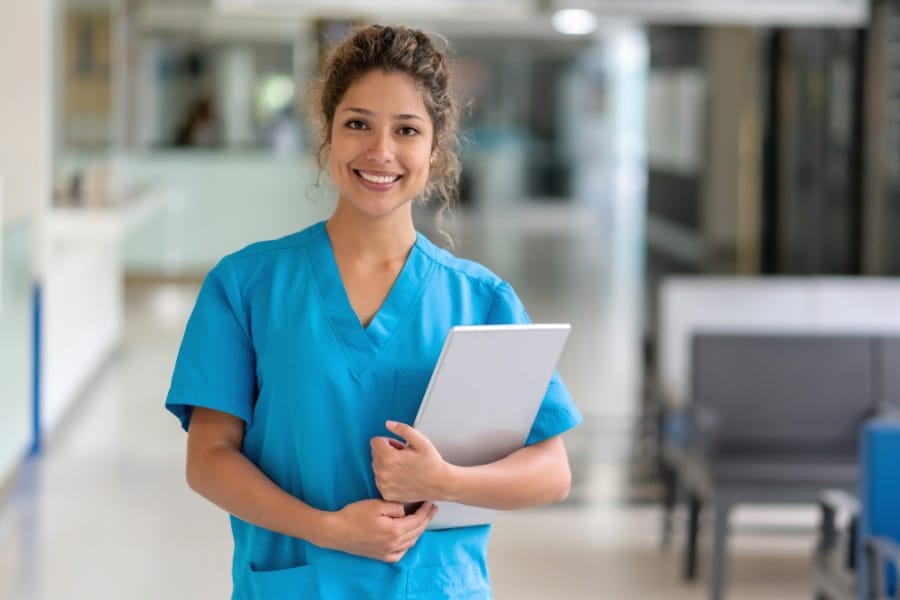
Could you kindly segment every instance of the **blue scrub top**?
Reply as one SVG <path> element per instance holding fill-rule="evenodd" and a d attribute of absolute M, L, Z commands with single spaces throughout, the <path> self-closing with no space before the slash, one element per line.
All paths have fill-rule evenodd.
<path fill-rule="evenodd" d="M 511 287 L 483 266 L 452 256 L 420 235 L 387 298 L 367 328 L 362 327 L 346 296 L 324 222 L 282 239 L 254 244 L 223 259 L 207 276 L 184 334 L 166 403 L 187 430 L 194 405 L 235 415 L 247 423 L 242 452 L 281 488 L 315 508 L 334 511 L 361 499 L 380 498 L 371 467 L 370 438 L 387 434 L 385 420 L 412 423 L 449 330 L 456 325 L 525 323 L 529 317 Z M 427 531 L 396 565 L 330 550 L 232 518 L 234 599 L 318 598 L 331 600 L 404 598 L 410 600 L 491 598 L 486 559 L 489 526 Z M 558 374 L 554 374 L 526 444 L 531 444 L 559 434 L 579 424 L 583 420 Z"/>

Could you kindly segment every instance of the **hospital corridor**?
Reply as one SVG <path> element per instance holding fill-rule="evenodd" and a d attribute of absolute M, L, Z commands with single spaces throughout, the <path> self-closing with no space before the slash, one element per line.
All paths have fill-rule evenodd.
<path fill-rule="evenodd" d="M 0 3 L 0 600 L 170 600 L 320 598 L 377 584 L 408 598 L 527 600 L 887 600 L 900 590 L 900 228 L 900 0 L 551 0 L 31 0 Z M 328 540 L 338 524 L 365 522 L 307 509 L 381 503 L 381 479 L 365 434 L 385 411 L 412 406 L 452 323 L 523 323 L 517 295 L 532 322 L 572 325 L 557 369 L 584 421 L 579 425 L 564 390 L 552 383 L 531 428 L 541 442 L 563 432 L 572 486 L 562 502 L 496 513 L 489 538 L 475 528 L 430 534 L 419 547 L 377 548 L 410 559 L 399 567 Z M 233 465 L 256 466 L 276 485 L 245 497 L 285 500 L 270 530 L 250 518 L 233 532 L 228 514 L 187 485 L 187 434 L 167 406 L 194 407 L 208 416 L 246 419 L 243 434 L 226 439 Z M 211 271 L 241 248 L 315 230 L 330 275 L 300 253 L 278 264 L 282 279 L 253 279 L 265 269 Z M 332 218 L 361 239 L 392 249 L 389 286 L 385 274 L 354 281 L 338 260 L 338 234 L 316 225 Z M 338 308 L 361 341 L 380 334 L 378 316 L 390 310 L 411 350 L 374 354 L 372 373 L 352 371 L 354 346 L 334 335 Z M 169 393 L 188 321 L 209 272 L 231 312 L 204 323 L 187 371 Z M 536 504 L 540 493 L 561 495 L 562 452 L 556 454 L 515 473 L 533 494 L 512 486 L 477 497 Z M 337 57 L 365 34 L 425 70 L 362 66 L 338 82 Z M 425 273 L 419 235 L 500 277 L 427 248 L 446 281 L 407 289 L 404 273 Z M 274 339 L 328 373 L 307 381 L 283 352 L 259 349 Z M 393 390 L 390 407 L 357 403 L 355 390 Z M 320 384 L 334 404 L 290 405 L 285 390 L 312 397 Z M 339 416 L 310 438 L 306 414 Z M 347 431 L 347 446 L 312 444 L 330 431 Z M 458 199 L 450 212 L 441 211 L 440 193 L 449 181 Z M 217 384 L 229 388 L 238 411 L 220 410 Z M 368 60 L 400 60 L 375 45 L 358 52 Z M 256 408 L 265 386 L 285 412 Z M 237 497 L 237 477 L 207 477 Z M 340 283 L 345 296 L 322 294 L 321 280 Z M 286 514 L 317 515 L 291 529 Z M 435 473 L 473 473 L 433 461 Z M 293 302 L 270 302 L 284 283 Z M 223 365 L 241 366 L 223 377 L 205 376 Z M 349 564 L 361 570 L 340 578 L 329 575 Z M 225 322 L 238 325 L 220 336 L 208 333 Z"/>

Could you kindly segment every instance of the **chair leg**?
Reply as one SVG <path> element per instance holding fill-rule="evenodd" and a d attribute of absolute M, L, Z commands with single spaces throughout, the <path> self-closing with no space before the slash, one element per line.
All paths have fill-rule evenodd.
<path fill-rule="evenodd" d="M 697 567 L 697 549 L 699 530 L 699 522 L 701 507 L 701 503 L 698 497 L 694 495 L 690 495 L 688 503 L 688 517 L 686 542 L 683 566 L 683 579 L 687 581 L 692 581 L 696 579 Z"/>
<path fill-rule="evenodd" d="M 710 600 L 720 600 L 724 597 L 724 593 L 727 581 L 727 543 L 729 514 L 731 506 L 726 502 L 716 501 L 714 508 L 714 521 L 713 534 L 712 561 L 710 573 Z"/>
<path fill-rule="evenodd" d="M 677 472 L 670 466 L 666 465 L 661 467 L 661 477 L 664 488 L 662 536 L 661 545 L 663 549 L 668 549 L 671 545 L 673 525 L 673 515 L 677 502 L 678 495 Z"/>

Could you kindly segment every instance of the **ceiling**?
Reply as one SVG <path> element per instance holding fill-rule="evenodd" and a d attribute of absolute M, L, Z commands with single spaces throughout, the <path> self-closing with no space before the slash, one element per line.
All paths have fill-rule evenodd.
<path fill-rule="evenodd" d="M 278 37 L 288 36 L 317 19 L 346 19 L 402 23 L 432 31 L 454 38 L 505 38 L 546 39 L 564 37 L 551 26 L 549 12 L 540 9 L 545 2 L 525 0 L 343 0 L 339 2 L 320 0 L 141 0 L 137 18 L 143 29 L 158 31 L 183 31 L 191 29 L 208 33 L 239 30 Z"/>
<path fill-rule="evenodd" d="M 501 22 L 519 18 L 546 17 L 557 10 L 565 8 L 578 8 L 590 10 L 602 18 L 628 18 L 651 22 L 667 23 L 764 25 L 769 24 L 800 25 L 859 25 L 868 21 L 870 0 L 381 0 L 245 0 L 211 0 L 213 6 L 221 12 L 234 12 L 315 15 L 343 17 L 367 14 L 384 15 L 399 19 L 431 17 L 451 21 L 491 18 Z"/>
<path fill-rule="evenodd" d="M 540 39 L 563 38 L 551 25 L 549 16 L 559 8 L 576 7 L 588 9 L 600 17 L 601 27 L 615 27 L 623 21 L 674 24 L 701 24 L 855 26 L 868 22 L 869 0 L 339 0 L 64 0 L 67 6 L 90 7 L 131 6 L 135 11 L 139 28 L 152 31 L 192 32 L 209 36 L 249 35 L 253 37 L 288 38 L 305 29 L 316 19 L 348 19 L 403 23 L 439 32 L 449 37 L 491 39 Z"/>

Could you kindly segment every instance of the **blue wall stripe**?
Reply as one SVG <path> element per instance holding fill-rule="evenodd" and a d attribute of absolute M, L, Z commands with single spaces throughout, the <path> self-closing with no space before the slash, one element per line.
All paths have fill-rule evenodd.
<path fill-rule="evenodd" d="M 42 290 L 40 282 L 35 282 L 33 289 L 33 383 L 32 410 L 32 440 L 28 455 L 33 456 L 39 453 L 41 449 L 40 377 L 41 373 L 41 306 Z"/>

